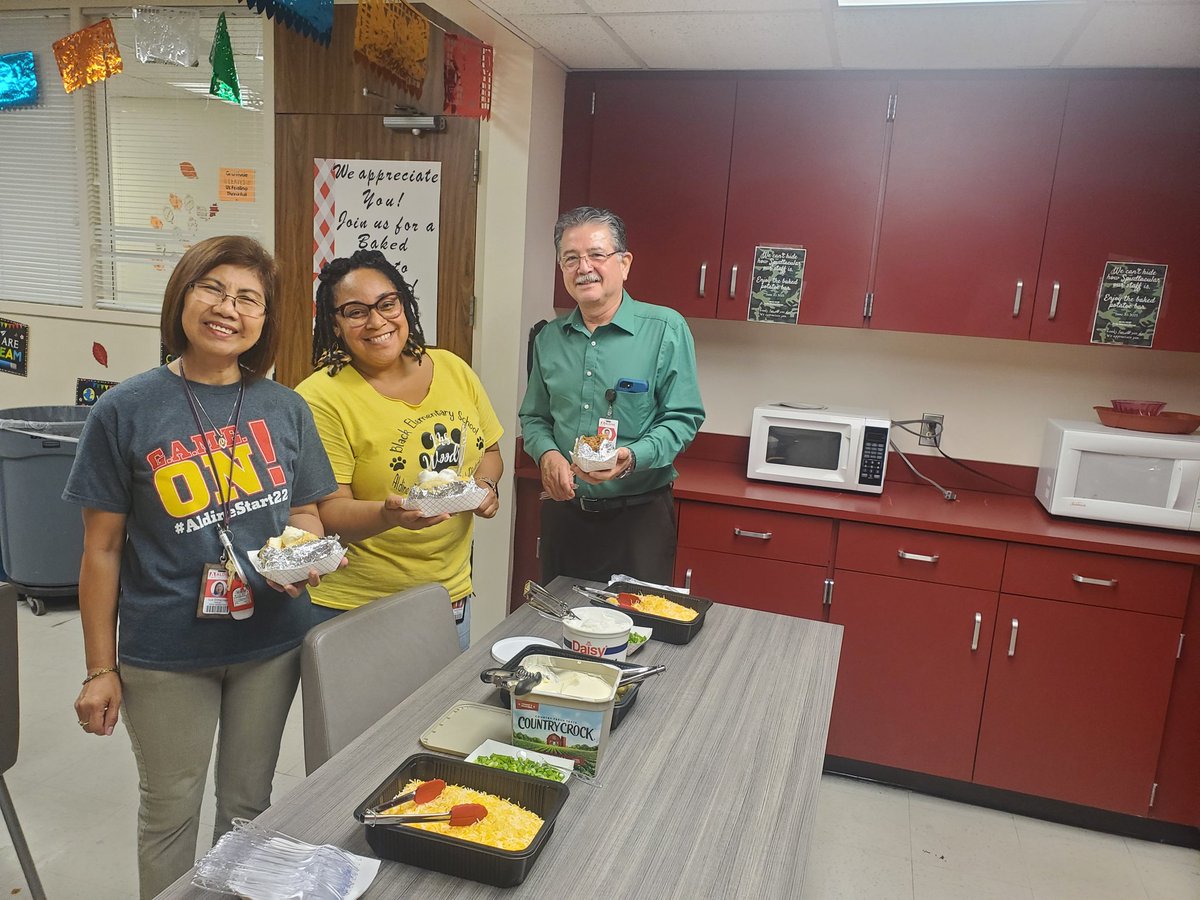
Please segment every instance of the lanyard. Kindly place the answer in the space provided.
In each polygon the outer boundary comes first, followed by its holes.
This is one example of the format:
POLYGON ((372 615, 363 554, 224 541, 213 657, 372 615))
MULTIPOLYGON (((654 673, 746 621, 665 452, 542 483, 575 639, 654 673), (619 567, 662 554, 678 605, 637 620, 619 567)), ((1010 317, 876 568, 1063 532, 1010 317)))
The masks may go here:
POLYGON ((180 374, 185 394, 197 428, 201 435, 216 482, 222 518, 221 524, 218 528, 218 537, 225 551, 233 558, 233 552, 229 532, 229 507, 232 494, 232 472, 237 432, 240 425, 240 413, 245 391, 245 381, 243 376, 240 381, 238 393, 233 413, 234 438, 230 447, 221 452, 229 457, 230 473, 223 488, 212 448, 199 415, 201 406, 185 376, 181 357, 180 362, 180 374))

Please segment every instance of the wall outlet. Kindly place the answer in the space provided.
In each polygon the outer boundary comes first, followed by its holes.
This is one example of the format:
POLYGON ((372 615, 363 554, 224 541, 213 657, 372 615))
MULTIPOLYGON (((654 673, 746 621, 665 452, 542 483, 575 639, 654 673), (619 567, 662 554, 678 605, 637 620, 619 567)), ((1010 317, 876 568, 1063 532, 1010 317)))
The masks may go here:
POLYGON ((928 446, 939 447, 943 431, 944 416, 940 414, 923 414, 919 439, 919 446, 928 446))

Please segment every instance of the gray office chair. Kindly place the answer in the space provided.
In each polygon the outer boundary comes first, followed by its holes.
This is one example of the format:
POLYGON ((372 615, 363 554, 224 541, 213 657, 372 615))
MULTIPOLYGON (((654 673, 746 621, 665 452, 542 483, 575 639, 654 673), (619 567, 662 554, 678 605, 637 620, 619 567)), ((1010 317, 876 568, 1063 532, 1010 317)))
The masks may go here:
POLYGON ((458 655, 459 644, 448 592, 440 585, 430 584, 391 595, 342 614, 309 630, 302 647, 301 672, 305 766, 308 775, 390 711, 458 655))
POLYGON ((19 698, 17 624, 18 591, 12 584, 0 583, 0 812, 3 816, 33 900, 45 900, 45 895, 3 775, 16 763, 19 740, 19 698))

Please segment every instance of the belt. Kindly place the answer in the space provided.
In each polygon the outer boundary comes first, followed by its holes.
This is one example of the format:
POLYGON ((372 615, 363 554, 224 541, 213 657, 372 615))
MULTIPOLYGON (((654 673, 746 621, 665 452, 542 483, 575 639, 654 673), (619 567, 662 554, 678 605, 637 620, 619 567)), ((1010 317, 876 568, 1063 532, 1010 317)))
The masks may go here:
POLYGON ((597 498, 578 496, 567 502, 572 506, 586 513, 614 511, 630 507, 635 507, 653 502, 665 493, 671 492, 671 484, 645 493, 632 495, 602 498, 597 498))

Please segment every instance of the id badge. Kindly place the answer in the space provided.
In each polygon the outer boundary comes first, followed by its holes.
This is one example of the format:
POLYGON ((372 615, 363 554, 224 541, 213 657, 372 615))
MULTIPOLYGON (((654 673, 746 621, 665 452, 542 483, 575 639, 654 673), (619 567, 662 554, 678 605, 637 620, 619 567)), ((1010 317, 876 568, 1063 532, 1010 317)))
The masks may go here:
POLYGON ((220 563, 205 563, 202 569, 202 577, 196 617, 201 619, 218 618, 225 618, 230 615, 229 602, 229 577, 224 565, 220 563))
POLYGON ((600 418, 598 424, 598 434, 605 439, 615 442, 617 438, 618 428, 618 420, 611 418, 600 418))

